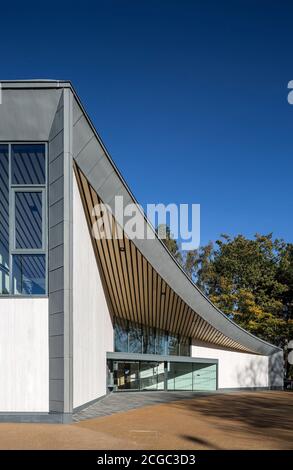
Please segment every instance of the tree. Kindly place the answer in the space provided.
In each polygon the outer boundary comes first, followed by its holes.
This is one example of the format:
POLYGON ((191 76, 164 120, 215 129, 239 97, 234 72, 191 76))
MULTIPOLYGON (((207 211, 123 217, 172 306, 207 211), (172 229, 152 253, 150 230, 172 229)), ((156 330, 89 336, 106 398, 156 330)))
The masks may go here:
POLYGON ((211 243, 194 252, 187 253, 184 257, 184 266, 187 273, 197 284, 200 289, 230 318, 249 331, 266 340, 282 346, 292 333, 292 319, 293 255, 292 245, 285 244, 282 240, 273 239, 272 234, 266 235, 256 234, 254 240, 250 240, 241 235, 232 238, 224 234, 215 244, 211 243))
POLYGON ((159 237, 163 242, 174 257, 181 263, 182 263, 182 255, 177 242, 174 238, 172 234, 171 235, 170 227, 164 224, 160 224, 156 229, 156 231, 159 237))
POLYGON ((293 245, 278 239, 273 239, 272 234, 264 235, 256 234, 253 240, 247 239, 242 235, 238 235, 233 238, 228 235, 224 234, 214 243, 210 243, 196 250, 182 253, 168 226, 163 225, 158 227, 157 232, 166 236, 163 241, 172 254, 182 265, 186 272, 202 291, 217 306, 230 318, 247 330, 261 338, 282 347, 293 337, 293 245))

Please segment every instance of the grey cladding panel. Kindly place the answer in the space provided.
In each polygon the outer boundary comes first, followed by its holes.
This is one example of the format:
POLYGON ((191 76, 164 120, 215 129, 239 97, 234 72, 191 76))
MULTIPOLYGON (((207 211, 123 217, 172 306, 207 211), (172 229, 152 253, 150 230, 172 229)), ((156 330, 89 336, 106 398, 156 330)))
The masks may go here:
POLYGON ((78 165, 82 165, 84 169, 84 173, 86 174, 90 173, 90 172, 96 164, 102 157, 106 159, 106 157, 101 148, 97 143, 96 139, 94 136, 81 151, 77 156, 75 160, 78 165))
POLYGON ((61 379, 50 379, 49 384, 49 394, 50 396, 54 396, 56 401, 60 401, 60 403, 63 399, 64 389, 64 381, 61 379))
POLYGON ((49 147, 50 154, 54 159, 54 155, 56 157, 62 153, 63 151, 63 141, 64 137, 63 130, 62 130, 52 139, 54 140, 50 140, 49 147))
POLYGON ((64 356, 64 337, 62 333, 61 335, 55 336, 50 336, 49 341, 49 354, 50 358, 63 358, 64 356))
POLYGON ((58 412, 62 412, 64 408, 64 294, 64 188, 64 111, 63 94, 62 94, 51 130, 50 134, 49 151, 49 255, 48 259, 49 261, 49 407, 50 411, 58 412))
MULTIPOLYGON (((62 401, 52 400, 54 399, 49 399, 49 409, 55 413, 62 413, 64 409, 64 403, 62 399, 62 401)), ((49 392, 49 394, 51 390, 51 394, 48 396, 53 396, 53 392, 52 388, 49 392)), ((51 379, 50 380, 51 382, 51 379)))
MULTIPOLYGON (((50 228, 49 246, 49 250, 51 250, 56 247, 63 244, 64 237, 63 236, 63 224, 62 222, 50 228)), ((53 266, 50 265, 50 269, 54 269, 53 266)))
POLYGON ((59 335, 64 333, 64 314, 62 313, 55 313, 57 314, 52 314, 50 315, 50 319, 49 332, 50 336, 54 336, 59 335))
POLYGON ((73 155, 75 156, 79 154, 79 153, 86 145, 91 139, 94 135, 93 131, 91 130, 85 117, 83 115, 76 123, 74 126, 73 141, 73 155))
POLYGON ((59 200, 50 206, 49 219, 49 227, 52 227, 60 223, 64 218, 64 206, 63 197, 61 200, 59 197, 59 200))
POLYGON ((75 98, 73 100, 73 125, 75 124, 82 115, 83 114, 81 109, 75 98))
POLYGON ((122 184, 117 175, 114 171, 105 181, 100 188, 100 196, 104 203, 108 203, 113 200, 113 197, 117 196, 119 193, 119 189, 123 188, 122 187, 122 184))
POLYGON ((101 187, 108 179, 114 172, 113 166, 111 164, 108 159, 102 157, 97 163, 91 171, 86 175, 89 182, 96 190, 98 194, 101 187))
POLYGON ((58 379, 63 380, 64 368, 64 363, 63 358, 51 358, 50 363, 51 363, 50 372, 50 379, 58 379))
POLYGON ((13 141, 47 141, 49 137, 50 132, 62 91, 63 90, 40 90, 36 89, 26 90, 12 90, 2 89, 2 103, 0 106, 0 140, 13 141))
POLYGON ((64 291, 62 287, 61 286, 61 290, 55 291, 49 293, 50 311, 50 316, 56 313, 60 313, 64 311, 64 291))
MULTIPOLYGON (((49 184, 51 184, 55 181, 61 177, 63 177, 64 156, 65 155, 61 154, 56 158, 50 162, 49 167, 49 184)), ((52 156, 51 154, 50 160, 52 160, 52 156)))
POLYGON ((51 293, 60 290, 64 287, 64 269, 62 265, 61 267, 55 270, 49 272, 49 292, 51 293))
POLYGON ((61 101, 61 104, 58 109, 58 111, 57 111, 53 122, 52 127, 50 131, 50 140, 52 141, 60 132, 63 128, 63 116, 64 112, 63 108, 63 104, 61 101))
POLYGON ((53 182, 50 186, 49 203, 50 207, 51 206, 61 199, 63 199, 64 185, 63 181, 63 177, 59 177, 58 179, 53 182))

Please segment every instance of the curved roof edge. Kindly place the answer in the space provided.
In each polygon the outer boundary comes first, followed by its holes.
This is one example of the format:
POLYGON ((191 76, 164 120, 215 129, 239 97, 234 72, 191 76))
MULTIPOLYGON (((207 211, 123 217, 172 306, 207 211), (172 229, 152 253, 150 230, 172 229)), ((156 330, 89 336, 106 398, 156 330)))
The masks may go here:
MULTIPOLYGON (((144 240, 134 239, 133 241, 142 253, 159 273, 192 309, 212 325, 224 334, 251 350, 259 354, 268 355, 272 355, 282 349, 265 341, 257 337, 240 326, 230 319, 217 307, 212 302, 196 285, 190 278, 162 241, 158 237, 154 227, 147 218, 143 210, 142 215, 146 223, 155 234, 155 240, 144 240)), ((140 205, 110 155, 95 127, 83 106, 79 97, 71 83, 72 91, 88 123, 103 149, 105 154, 112 166, 124 188, 134 203, 140 205)), ((99 188, 93 184, 94 189, 99 193, 99 188)), ((113 187, 113 194, 115 194, 115 188, 113 187)), ((109 184, 111 184, 111 178, 109 178, 109 184)), ((105 183, 103 187, 105 191, 105 183)))
MULTIPOLYGON (((144 240, 134 239, 133 241, 137 247, 162 277, 170 286, 194 311, 222 333, 236 341, 247 348, 259 354, 270 355, 276 353, 282 349, 258 338, 238 325, 230 319, 206 297, 188 276, 180 265, 157 235, 154 228, 142 210, 142 215, 147 225, 155 234, 155 238, 151 240, 144 240)), ((104 203, 110 203, 117 190, 117 178, 120 183, 118 186, 119 191, 124 190, 124 193, 128 195, 128 201, 138 204, 137 201, 110 155, 96 129, 84 108, 73 86, 70 81, 46 80, 13 80, 11 81, 0 81, 2 89, 25 88, 37 89, 44 88, 70 88, 87 122, 102 148, 106 157, 113 168, 116 178, 108 178, 108 187, 103 181, 102 185, 95 181, 95 177, 92 171, 86 175, 94 189, 99 193, 103 200, 103 196, 100 191, 107 193, 108 197, 104 199, 104 203)), ((94 168, 99 164, 97 163, 94 168)))

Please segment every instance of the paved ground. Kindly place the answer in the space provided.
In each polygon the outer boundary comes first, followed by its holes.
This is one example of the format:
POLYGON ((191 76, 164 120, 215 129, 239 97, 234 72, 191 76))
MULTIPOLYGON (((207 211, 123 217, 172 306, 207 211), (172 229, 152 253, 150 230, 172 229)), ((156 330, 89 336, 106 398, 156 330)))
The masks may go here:
POLYGON ((125 392, 113 393, 108 395, 94 404, 79 412, 74 415, 73 420, 77 422, 88 419, 110 415, 121 412, 161 403, 166 403, 179 400, 208 395, 207 393, 203 394, 191 392, 125 392))
POLYGON ((271 392, 238 392, 223 394, 214 394, 153 405, 88 420, 84 420, 68 425, 38 424, 0 424, 0 449, 7 449, 155 449, 289 449, 293 450, 293 392, 271 392))

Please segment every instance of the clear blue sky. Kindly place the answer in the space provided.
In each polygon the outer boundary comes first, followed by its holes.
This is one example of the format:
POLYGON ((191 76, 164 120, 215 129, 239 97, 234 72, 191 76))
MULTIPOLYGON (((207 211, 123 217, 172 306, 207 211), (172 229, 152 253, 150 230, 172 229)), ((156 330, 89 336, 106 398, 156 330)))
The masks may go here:
POLYGON ((1 79, 34 78, 71 79, 108 149, 140 203, 201 203, 201 243, 217 239, 220 233, 243 234, 250 237, 256 232, 267 233, 273 231, 275 235, 293 243, 293 107, 287 104, 287 84, 293 77, 293 3, 289 1, 251 0, 246 1, 130 0, 103 0, 93 2, 83 1, 78 3, 63 1, 49 4, 40 2, 5 2, 1 7, 1 79))

